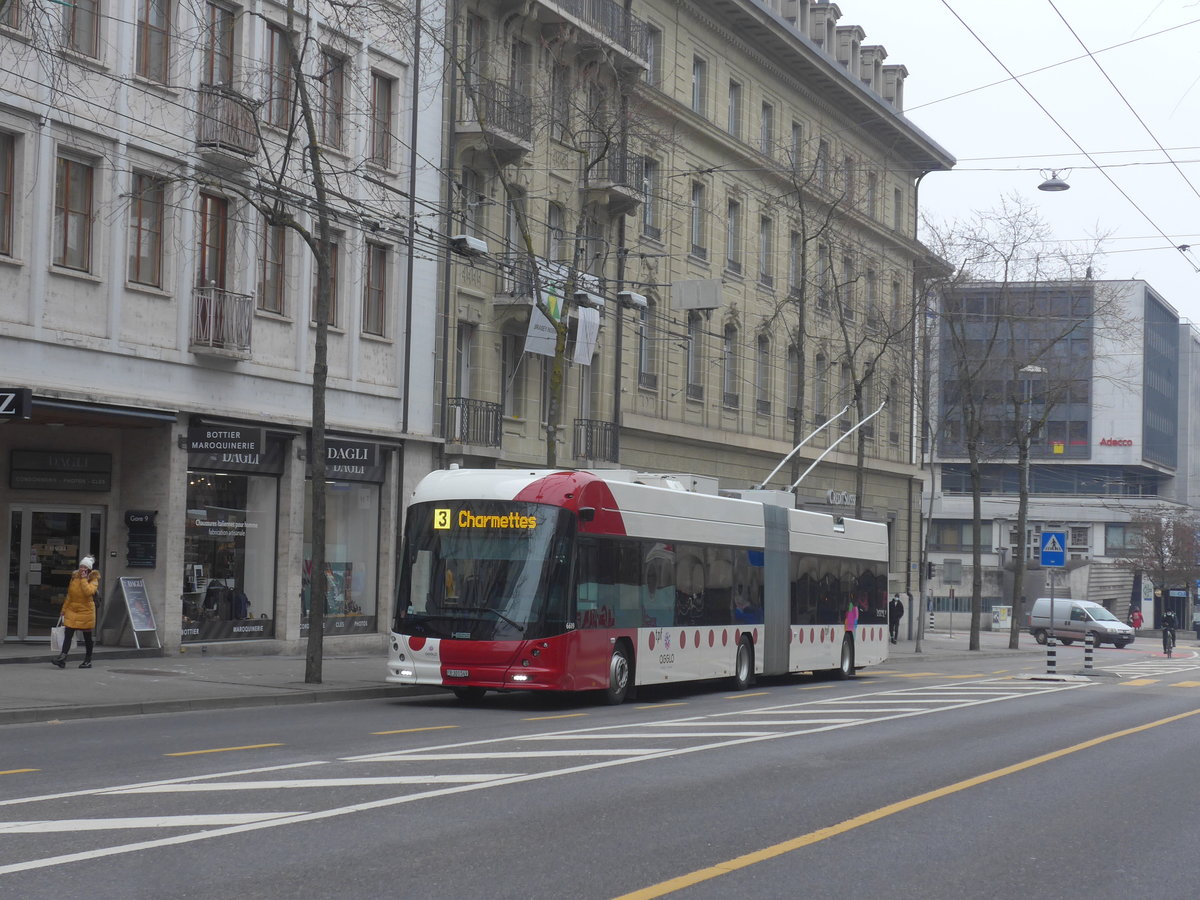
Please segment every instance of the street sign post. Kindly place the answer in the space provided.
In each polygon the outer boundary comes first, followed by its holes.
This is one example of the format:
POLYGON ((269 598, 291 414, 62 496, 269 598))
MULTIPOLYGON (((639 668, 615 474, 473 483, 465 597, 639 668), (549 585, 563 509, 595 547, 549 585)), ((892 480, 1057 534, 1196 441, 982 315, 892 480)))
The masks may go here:
MULTIPOLYGON (((1042 567, 1053 569, 1065 567, 1065 555, 1066 533, 1062 531, 1043 531, 1041 535, 1041 545, 1040 556, 1042 567)), ((1055 571, 1048 572, 1050 629, 1047 641, 1047 674, 1056 674, 1056 644, 1054 638, 1054 630, 1056 625, 1054 595, 1054 581, 1055 571)))

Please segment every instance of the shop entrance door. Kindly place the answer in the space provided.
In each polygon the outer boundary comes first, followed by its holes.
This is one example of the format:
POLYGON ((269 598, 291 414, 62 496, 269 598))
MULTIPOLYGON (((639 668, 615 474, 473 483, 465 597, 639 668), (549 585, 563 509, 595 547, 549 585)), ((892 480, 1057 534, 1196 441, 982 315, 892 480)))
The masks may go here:
POLYGON ((98 507, 38 506, 11 506, 10 513, 9 579, 7 601, 6 640, 48 641, 51 627, 57 623, 71 576, 83 555, 93 555, 97 561, 97 568, 103 569, 103 509, 98 507))

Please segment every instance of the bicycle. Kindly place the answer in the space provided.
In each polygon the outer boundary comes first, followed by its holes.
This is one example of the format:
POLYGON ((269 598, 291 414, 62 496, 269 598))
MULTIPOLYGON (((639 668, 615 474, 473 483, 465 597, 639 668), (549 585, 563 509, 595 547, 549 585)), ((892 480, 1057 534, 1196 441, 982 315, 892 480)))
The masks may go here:
POLYGON ((1162 639, 1164 652, 1167 658, 1171 658, 1176 641, 1175 629, 1171 628, 1164 628, 1162 634, 1162 639))

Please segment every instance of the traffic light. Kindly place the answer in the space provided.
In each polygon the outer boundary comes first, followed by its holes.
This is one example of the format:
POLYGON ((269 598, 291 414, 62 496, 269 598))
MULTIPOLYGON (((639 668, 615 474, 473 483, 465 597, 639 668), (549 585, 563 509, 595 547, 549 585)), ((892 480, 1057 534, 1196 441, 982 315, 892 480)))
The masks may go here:
POLYGON ((935 563, 931 562, 927 562, 927 570, 926 574, 928 582, 934 579, 936 571, 935 563))

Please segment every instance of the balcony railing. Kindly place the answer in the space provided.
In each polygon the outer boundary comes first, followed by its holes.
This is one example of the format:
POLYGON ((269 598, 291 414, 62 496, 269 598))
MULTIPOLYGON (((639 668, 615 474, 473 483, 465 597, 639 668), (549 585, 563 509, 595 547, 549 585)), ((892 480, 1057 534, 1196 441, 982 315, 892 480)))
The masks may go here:
POLYGON ((466 84, 459 116, 459 128, 464 131, 479 130, 508 149, 527 150, 531 148, 532 134, 532 101, 530 97, 515 91, 509 86, 488 78, 476 76, 466 84))
POLYGON ((198 99, 197 147, 226 151, 243 156, 253 156, 257 149, 254 115, 246 98, 226 88, 218 86, 202 85, 199 90, 198 99))
POLYGON ((487 447, 501 447, 502 408, 500 404, 466 398, 454 397, 447 400, 447 416, 446 437, 448 442, 487 447))
POLYGON ((249 358, 251 350, 251 339, 254 314, 254 298, 250 295, 234 293, 214 286, 194 287, 193 294, 193 309, 190 342, 192 352, 238 358, 249 358))
POLYGON ((587 419, 574 419, 574 458, 579 459, 617 462, 619 445, 617 429, 613 422, 587 419))
POLYGON ((612 0, 554 0, 554 4, 620 46, 639 59, 647 60, 649 51, 649 24, 626 11, 622 5, 612 0))
POLYGON ((593 198, 605 201, 613 208, 613 212, 627 212, 643 201, 645 192, 644 181, 645 161, 642 156, 619 148, 607 148, 607 155, 593 166, 588 177, 587 190, 594 194, 593 198))

